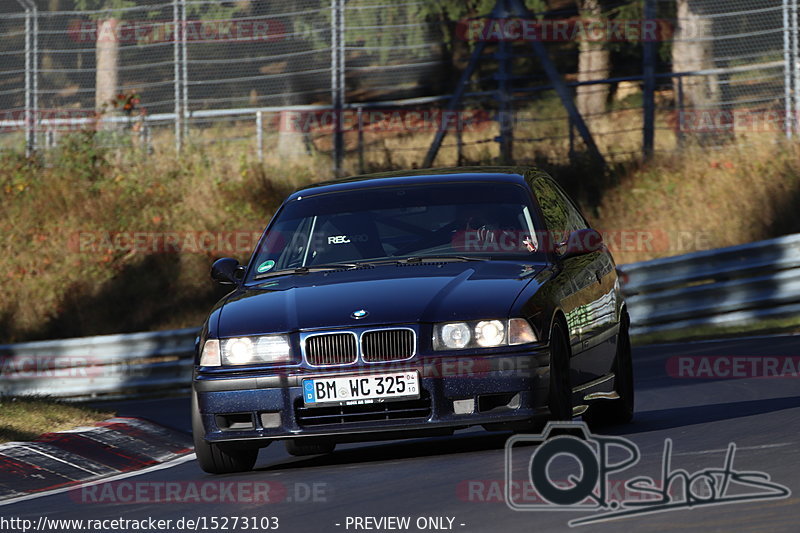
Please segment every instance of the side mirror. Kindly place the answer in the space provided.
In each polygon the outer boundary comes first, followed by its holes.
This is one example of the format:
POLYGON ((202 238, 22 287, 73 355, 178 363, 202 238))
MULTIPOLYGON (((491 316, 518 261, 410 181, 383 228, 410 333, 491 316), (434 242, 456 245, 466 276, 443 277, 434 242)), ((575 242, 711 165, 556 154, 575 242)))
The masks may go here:
POLYGON ((216 282, 224 285, 237 284, 242 280, 245 271, 245 267, 241 265, 238 260, 231 258, 221 258, 213 263, 211 270, 211 279, 216 282))
POLYGON ((594 229, 581 229, 570 233, 566 241, 557 244, 555 250, 561 260, 565 260, 571 258, 585 255, 596 252, 602 249, 604 245, 602 235, 594 229))

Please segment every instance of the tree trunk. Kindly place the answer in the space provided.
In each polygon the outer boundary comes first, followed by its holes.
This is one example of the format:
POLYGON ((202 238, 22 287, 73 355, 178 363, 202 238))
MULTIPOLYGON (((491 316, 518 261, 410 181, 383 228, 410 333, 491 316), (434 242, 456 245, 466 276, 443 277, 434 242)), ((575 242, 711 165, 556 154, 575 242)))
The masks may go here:
POLYGON ((307 142, 308 135, 307 126, 308 120, 305 114, 314 112, 289 111, 285 110, 279 113, 279 129, 278 140, 276 150, 279 157, 284 160, 291 160, 308 155, 307 142))
POLYGON ((97 27, 96 50, 96 73, 95 106, 96 110, 111 110, 111 102, 116 97, 118 85, 119 44, 116 31, 118 20, 113 18, 98 20, 97 27))
MULTIPOLYGON (((678 25, 672 51, 673 72, 690 72, 714 68, 713 41, 705 39, 713 36, 712 22, 704 16, 698 8, 699 1, 695 0, 677 0, 677 11, 678 25)), ((708 109, 718 107, 720 100, 720 88, 718 75, 708 75, 706 76, 687 76, 683 78, 684 107, 691 109, 708 109)))
MULTIPOLYGON (((588 40, 580 41, 578 81, 582 82, 609 78, 611 70, 610 53, 604 42, 595 42, 588 40)), ((610 92, 610 85, 606 84, 579 86, 577 90, 577 105, 579 112, 590 120, 592 114, 601 113, 605 111, 610 92)), ((586 19, 599 19, 602 14, 600 0, 578 0, 578 5, 581 16, 586 19)))

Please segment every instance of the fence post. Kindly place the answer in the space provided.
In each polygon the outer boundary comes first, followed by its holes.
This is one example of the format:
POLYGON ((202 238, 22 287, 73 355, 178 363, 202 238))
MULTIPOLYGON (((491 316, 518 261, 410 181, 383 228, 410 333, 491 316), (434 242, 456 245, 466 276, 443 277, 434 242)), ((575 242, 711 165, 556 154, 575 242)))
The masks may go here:
POLYGON ((263 143, 263 112, 260 110, 256 112, 256 130, 257 154, 259 162, 263 164, 264 160, 263 143))
POLYGON ((358 146, 358 157, 359 173, 364 175, 365 171, 364 137, 364 130, 363 115, 363 106, 357 106, 358 146))
MULTIPOLYGON (((647 32, 643 32, 643 71, 644 81, 643 104, 643 155, 645 159, 649 158, 653 155, 655 139, 655 87, 656 83, 655 72, 656 53, 655 44, 655 35, 648 37, 647 32)), ((656 15, 655 0, 644 0, 644 16, 646 28, 655 23, 656 15)))
POLYGON ((343 112, 345 96, 344 69, 344 42, 345 38, 344 25, 344 9, 342 0, 332 0, 331 57, 331 83, 332 103, 334 114, 334 145, 333 149, 334 169, 334 175, 339 178, 343 172, 344 146, 343 123, 343 112))
MULTIPOLYGON (((456 122, 456 138, 457 160, 457 166, 462 166, 464 163, 463 148, 464 150, 463 135, 463 111, 459 113, 456 122)), ((442 119, 440 127, 444 126, 444 118, 442 119)))
POLYGON ((800 36, 798 32, 800 28, 798 25, 798 0, 791 0, 791 22, 790 24, 792 36, 792 49, 791 56, 793 75, 793 84, 794 106, 792 120, 792 124, 796 125, 797 121, 800 117, 800 97, 797 96, 796 92, 800 86, 800 36))
POLYGON ((34 0, 18 0, 19 4, 25 9, 25 121, 26 155, 30 156, 36 152, 37 146, 37 132, 39 120, 38 101, 38 10, 34 0))
POLYGON ((179 32, 182 31, 180 27, 180 0, 173 0, 173 46, 174 44, 173 56, 174 66, 173 64, 174 104, 174 121, 175 145, 176 153, 180 153, 182 149, 182 137, 183 131, 182 127, 181 88, 181 78, 180 43, 179 32))
POLYGON ((575 154, 575 127, 571 116, 568 116, 569 140, 569 160, 574 162, 575 154))
POLYGON ((498 89, 496 93, 498 102, 499 126, 499 135, 498 139, 500 146, 500 157, 503 164, 508 165, 512 163, 513 157, 513 110, 511 102, 510 84, 512 77, 510 65, 511 53, 509 45, 505 40, 501 40, 498 47, 495 57, 498 62, 498 71, 495 76, 498 83, 498 89))
POLYGON ((782 9, 784 30, 783 34, 784 44, 784 75, 785 121, 784 128, 787 139, 791 140, 793 135, 793 128, 791 119, 793 106, 792 54, 791 52, 792 40, 792 29, 790 26, 790 15, 789 0, 783 0, 783 11, 782 9))
POLYGON ((677 96, 676 100, 677 120, 677 125, 676 132, 678 146, 681 147, 684 145, 684 128, 685 124, 684 109, 684 93, 683 76, 677 76, 677 96))
POLYGON ((34 131, 32 125, 32 87, 31 74, 32 26, 30 5, 26 2, 19 1, 24 8, 25 12, 25 112, 25 124, 24 124, 26 144, 26 156, 29 157, 33 154, 33 145, 32 132, 34 131))
POLYGON ((40 119, 39 112, 38 87, 38 75, 39 71, 38 58, 38 34, 39 30, 38 25, 38 10, 34 0, 28 0, 31 6, 33 25, 33 39, 32 62, 32 94, 33 124, 34 126, 32 134, 32 148, 35 154, 38 147, 38 142, 37 133, 39 126, 40 119))
POLYGON ((180 0, 181 6, 181 41, 182 93, 182 104, 183 138, 185 142, 189 140, 189 118, 188 79, 187 35, 187 13, 185 0, 180 0))

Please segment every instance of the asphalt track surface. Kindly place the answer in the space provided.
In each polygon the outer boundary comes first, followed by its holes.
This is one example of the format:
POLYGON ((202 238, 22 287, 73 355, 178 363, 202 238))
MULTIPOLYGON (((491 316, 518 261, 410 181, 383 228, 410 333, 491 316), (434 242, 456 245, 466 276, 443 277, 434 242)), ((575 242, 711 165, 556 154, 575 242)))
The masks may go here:
MULTIPOLYGON (((214 529, 211 517, 279 517, 279 532, 395 531, 399 529, 375 528, 376 522, 354 523, 355 517, 410 517, 409 527, 398 531, 447 530, 470 532, 525 532, 571 530, 568 521, 597 514, 589 511, 515 511, 506 506, 499 494, 504 476, 504 445, 510 434, 468 430, 450 437, 339 446, 332 455, 303 458, 290 457, 279 442, 261 451, 255 471, 241 475, 207 476, 192 459, 168 468, 144 472, 123 481, 141 485, 179 482, 186 486, 241 482, 245 488, 267 481, 275 502, 222 502, 193 497, 172 503, 152 502, 150 496, 123 502, 113 490, 102 496, 102 485, 92 498, 73 491, 43 496, 0 507, 0 518, 51 519, 173 519, 173 526, 179 519, 206 517, 206 531, 222 530, 222 522, 214 529), (417 519, 444 517, 438 529, 418 528, 417 519)), ((668 370, 671 357, 702 356, 732 356, 758 358, 793 356, 800 361, 800 335, 640 347, 634 350, 637 391, 636 419, 628 425, 599 431, 601 435, 623 436, 636 443, 642 455, 637 464, 611 478, 621 482, 640 475, 661 479, 663 449, 667 438, 673 442, 671 470, 682 468, 690 474, 723 467, 730 442, 737 445, 732 471, 761 471, 793 493, 789 498, 677 508, 667 512, 634 516, 576 527, 586 531, 800 531, 800 380, 796 377, 693 379, 671 376, 668 370)), ((189 431, 188 399, 135 401, 116 406, 122 415, 141 416, 178 429, 189 431)), ((529 458, 535 446, 515 447, 515 464, 529 458)), ((579 474, 573 462, 553 463, 553 478, 559 469, 579 474)), ((514 479, 524 476, 525 468, 515 470, 514 479)))

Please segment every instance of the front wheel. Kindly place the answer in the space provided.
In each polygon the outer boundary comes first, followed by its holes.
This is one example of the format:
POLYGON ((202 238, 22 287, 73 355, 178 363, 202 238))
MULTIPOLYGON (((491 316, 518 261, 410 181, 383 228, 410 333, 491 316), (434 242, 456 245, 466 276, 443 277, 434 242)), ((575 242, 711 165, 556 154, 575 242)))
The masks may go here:
POLYGON ((628 423, 632 420, 634 412, 634 384, 632 354, 629 331, 630 327, 629 319, 626 312, 621 320, 616 353, 613 366, 615 391, 620 398, 613 400, 601 400, 591 406, 584 416, 585 421, 594 426, 600 426, 622 424, 628 423))
POLYGON ((205 433, 196 396, 193 392, 191 401, 193 439, 198 462, 203 471, 214 474, 220 474, 250 471, 255 464, 258 454, 258 448, 239 448, 221 443, 208 443, 204 437, 205 433))
POLYGON ((563 326, 557 321, 553 326, 550 341, 550 370, 548 406, 551 414, 551 419, 557 421, 568 421, 573 419, 572 394, 570 375, 570 350, 568 338, 563 326))

